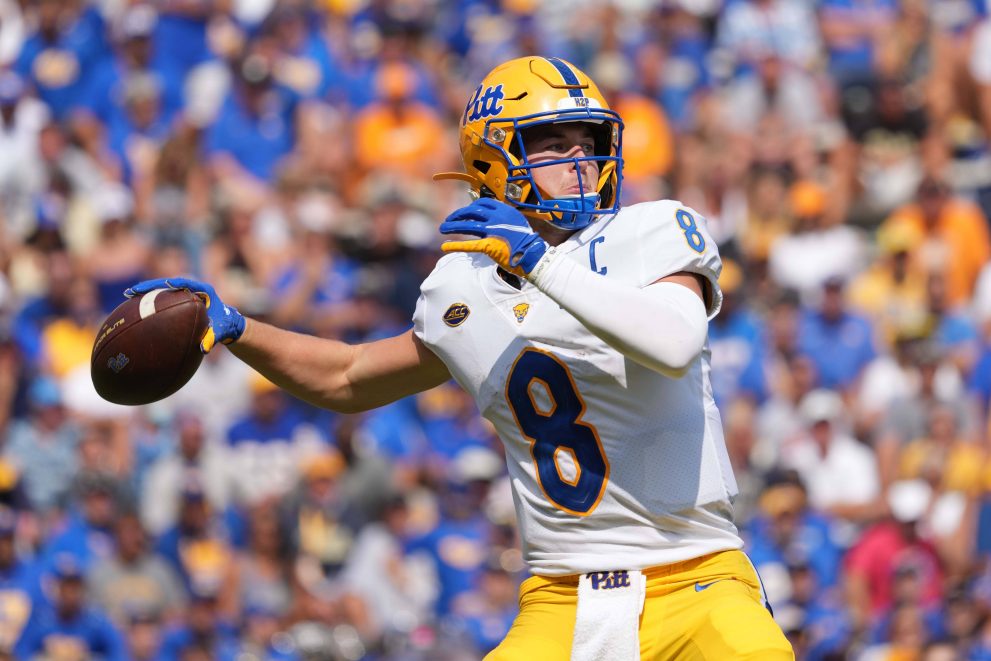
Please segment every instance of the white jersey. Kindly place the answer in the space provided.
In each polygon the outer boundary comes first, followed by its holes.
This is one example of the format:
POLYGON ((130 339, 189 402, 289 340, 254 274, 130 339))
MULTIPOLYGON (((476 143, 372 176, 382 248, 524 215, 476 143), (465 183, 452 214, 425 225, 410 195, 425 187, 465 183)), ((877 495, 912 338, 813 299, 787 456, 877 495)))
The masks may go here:
MULTIPOLYGON (((502 280, 490 258, 478 253, 454 253, 443 257, 423 284, 414 319, 414 333, 443 360, 458 383, 473 396, 482 415, 493 423, 505 446, 525 558, 534 573, 551 576, 617 569, 639 569, 676 562, 743 545, 732 522, 730 501, 737 491, 710 385, 708 344, 682 378, 668 378, 627 358, 587 330, 578 320, 528 282, 519 290, 502 280)), ((714 317, 722 301, 717 282, 721 266, 718 252, 699 215, 675 201, 667 200, 630 206, 572 236, 558 248, 565 256, 604 276, 642 288, 669 274, 685 271, 705 276, 711 286, 708 314, 714 317)), ((665 329, 656 329, 662 342, 665 329)))

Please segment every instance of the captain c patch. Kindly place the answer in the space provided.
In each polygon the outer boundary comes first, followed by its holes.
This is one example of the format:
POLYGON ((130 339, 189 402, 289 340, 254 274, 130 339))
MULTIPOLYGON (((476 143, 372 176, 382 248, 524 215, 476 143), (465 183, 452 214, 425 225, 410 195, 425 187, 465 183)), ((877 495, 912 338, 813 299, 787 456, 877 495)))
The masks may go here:
POLYGON ((458 302, 449 306, 443 316, 443 320, 445 324, 451 327, 456 327, 462 324, 466 320, 470 313, 470 309, 466 304, 458 302))

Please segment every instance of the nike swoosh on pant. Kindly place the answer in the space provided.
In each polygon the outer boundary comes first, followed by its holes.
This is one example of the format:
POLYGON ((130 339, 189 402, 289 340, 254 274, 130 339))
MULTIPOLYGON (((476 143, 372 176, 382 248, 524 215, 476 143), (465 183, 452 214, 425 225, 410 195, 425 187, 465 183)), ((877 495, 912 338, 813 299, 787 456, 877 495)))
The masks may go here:
POLYGON ((716 583, 726 579, 718 579, 720 580, 713 581, 709 583, 703 584, 696 582, 695 585, 695 591, 700 592, 706 589, 716 583))

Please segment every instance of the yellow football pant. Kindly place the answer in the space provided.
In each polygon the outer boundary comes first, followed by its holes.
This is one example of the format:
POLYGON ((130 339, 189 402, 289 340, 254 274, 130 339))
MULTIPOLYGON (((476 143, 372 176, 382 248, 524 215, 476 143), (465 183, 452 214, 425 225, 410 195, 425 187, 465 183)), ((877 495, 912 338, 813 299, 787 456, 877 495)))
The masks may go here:
MULTIPOLYGON (((747 557, 741 551, 725 551, 684 562, 648 569, 646 597, 639 629, 641 661, 758 659, 762 661, 791 660, 795 658, 792 648, 766 608, 758 577, 747 557)), ((532 576, 520 587, 520 612, 503 642, 486 657, 484 661, 569 661, 577 607, 578 576, 552 577, 532 576)))

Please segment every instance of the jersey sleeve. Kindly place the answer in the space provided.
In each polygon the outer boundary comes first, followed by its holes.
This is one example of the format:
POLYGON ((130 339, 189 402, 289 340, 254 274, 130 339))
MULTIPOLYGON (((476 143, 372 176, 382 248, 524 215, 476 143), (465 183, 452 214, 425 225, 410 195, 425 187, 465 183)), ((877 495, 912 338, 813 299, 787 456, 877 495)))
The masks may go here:
POLYGON ((413 326, 413 331, 417 338, 429 346, 432 339, 429 335, 426 322, 429 311, 436 308, 439 294, 445 290, 449 282, 457 279, 457 264, 465 262, 466 256, 461 253, 451 253, 440 258, 434 269, 421 284, 420 292, 412 318, 413 326))
POLYGON ((664 277, 680 272, 696 273, 706 279, 709 291, 706 296, 707 314, 710 319, 718 313, 722 302, 722 295, 718 282, 722 266, 717 246, 708 231, 706 219, 702 215, 677 201, 665 200, 639 206, 636 220, 636 247, 640 260, 639 286, 645 287, 664 277))
POLYGON ((413 325, 413 332, 416 337, 422 341, 424 340, 425 332, 425 316, 426 300, 424 294, 421 289, 415 308, 412 319, 413 325))

